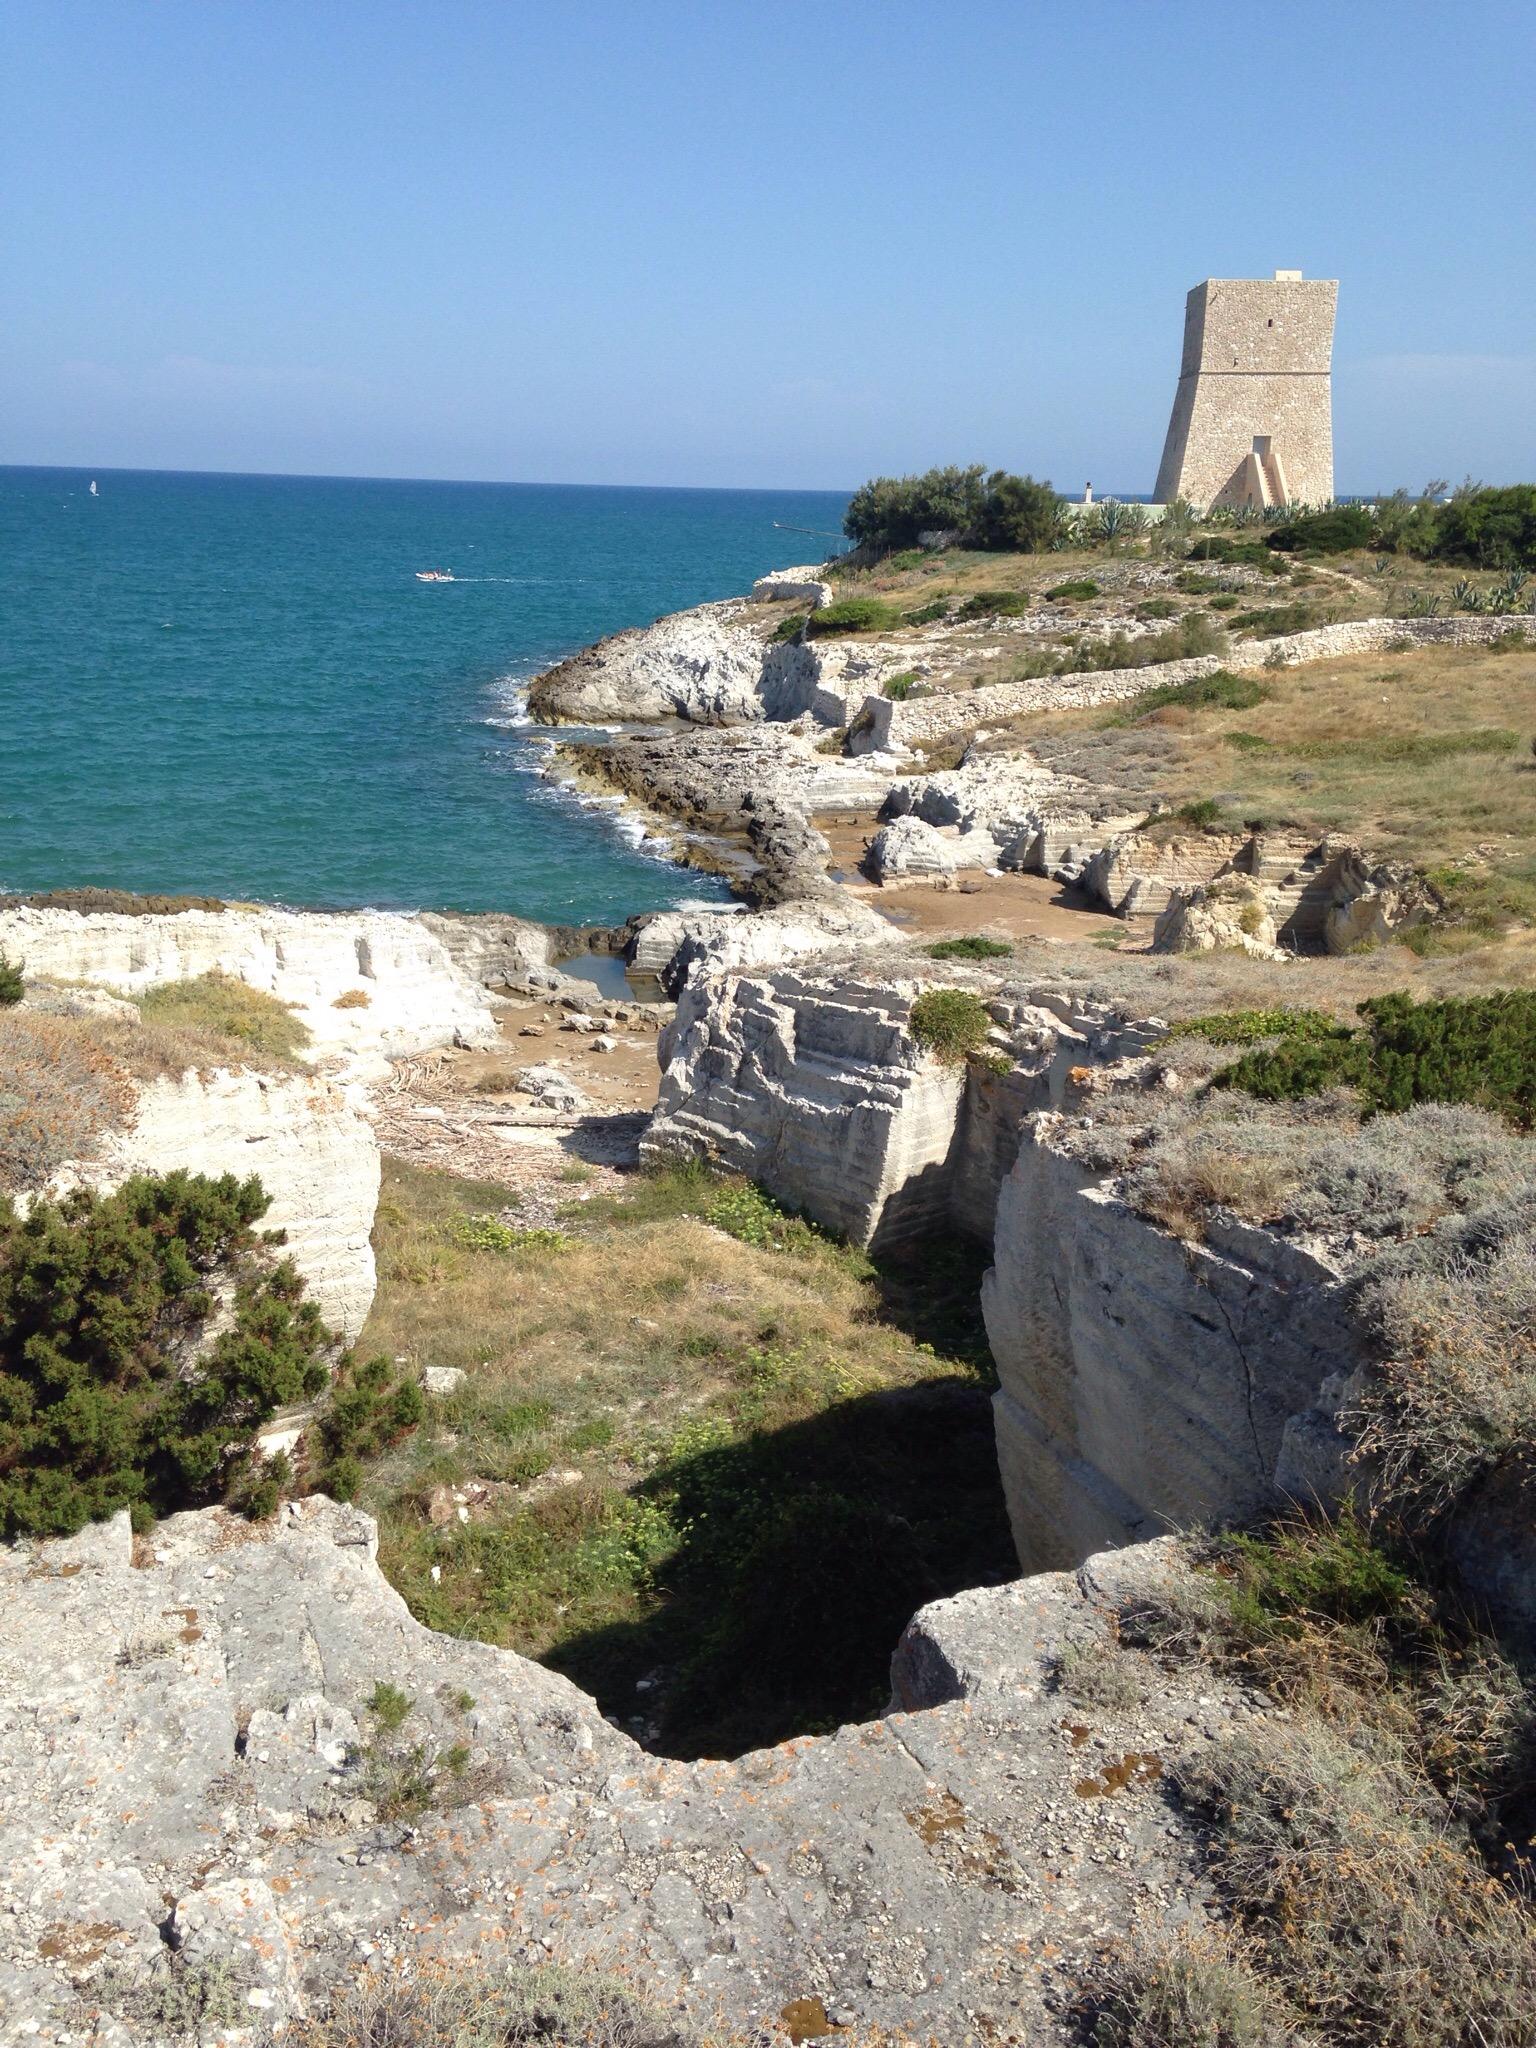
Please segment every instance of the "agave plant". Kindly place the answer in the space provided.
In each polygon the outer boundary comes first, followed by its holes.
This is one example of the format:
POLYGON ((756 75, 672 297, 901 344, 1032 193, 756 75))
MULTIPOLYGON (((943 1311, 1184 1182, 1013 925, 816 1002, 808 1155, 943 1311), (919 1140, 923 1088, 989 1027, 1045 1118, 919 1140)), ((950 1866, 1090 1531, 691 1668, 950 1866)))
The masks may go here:
POLYGON ((1438 594, 1428 595, 1418 590, 1411 592, 1404 616, 1415 618, 1429 618, 1439 616, 1441 608, 1441 599, 1438 594))
POLYGON ((1452 603, 1460 610, 1469 613, 1483 613, 1488 607, 1488 602, 1482 591, 1467 579, 1462 577, 1453 586, 1450 594, 1452 603))
POLYGON ((1502 614, 1529 612, 1536 604, 1536 591, 1528 596, 1526 592, 1531 580, 1527 572, 1512 568, 1488 594, 1487 600, 1488 610, 1502 614))

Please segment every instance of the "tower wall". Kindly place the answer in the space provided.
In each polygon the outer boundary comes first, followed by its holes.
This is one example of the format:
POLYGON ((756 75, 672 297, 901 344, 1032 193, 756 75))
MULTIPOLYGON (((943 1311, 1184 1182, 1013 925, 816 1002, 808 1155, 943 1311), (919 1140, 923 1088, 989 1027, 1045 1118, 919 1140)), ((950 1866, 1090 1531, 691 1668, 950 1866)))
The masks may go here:
POLYGON ((1338 282, 1282 273, 1272 279, 1206 280, 1187 295, 1181 371, 1155 493, 1161 503, 1182 495, 1201 509, 1217 503, 1331 500, 1334 491, 1331 410, 1331 358, 1338 282))

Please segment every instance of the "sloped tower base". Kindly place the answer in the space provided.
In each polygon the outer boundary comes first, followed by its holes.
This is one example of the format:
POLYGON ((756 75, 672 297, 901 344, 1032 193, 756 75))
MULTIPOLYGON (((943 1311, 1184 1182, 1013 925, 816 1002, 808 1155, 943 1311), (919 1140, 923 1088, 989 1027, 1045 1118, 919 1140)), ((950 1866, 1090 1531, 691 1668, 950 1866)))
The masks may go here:
POLYGON ((1299 272, 1280 271, 1270 280, 1207 280, 1188 293, 1181 372, 1155 492, 1159 503, 1182 497, 1202 509, 1217 505, 1329 502, 1334 492, 1331 410, 1331 355, 1338 282, 1302 279, 1299 272))

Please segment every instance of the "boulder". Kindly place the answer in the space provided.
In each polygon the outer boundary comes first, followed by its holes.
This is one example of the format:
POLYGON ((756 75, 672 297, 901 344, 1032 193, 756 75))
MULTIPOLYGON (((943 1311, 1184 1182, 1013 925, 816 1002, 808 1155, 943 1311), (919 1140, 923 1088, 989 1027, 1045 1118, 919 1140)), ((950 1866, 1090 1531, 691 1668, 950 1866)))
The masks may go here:
POLYGON ((1191 891, 1176 890, 1155 923, 1151 950, 1158 953, 1181 953, 1232 950, 1257 958, 1276 960, 1289 957, 1276 942, 1276 928, 1265 891, 1243 874, 1227 874, 1191 891))
POLYGON ((991 845, 992 861, 962 861, 956 841, 914 815, 901 816, 878 830, 861 863, 870 878, 880 883, 912 876, 951 874, 961 865, 994 865, 997 848, 991 845))
MULTIPOLYGON (((571 1077, 560 1068, 549 1064, 536 1064, 518 1070, 514 1078, 517 1091, 531 1097, 539 1107, 567 1114, 582 1114, 591 1107, 588 1098, 571 1077)), ((589 1027, 592 1020, 581 1020, 589 1027)))
POLYGON ((760 602, 786 601, 807 603, 817 610, 833 602, 833 592, 830 585, 819 577, 818 565, 793 567, 774 571, 754 582, 752 589, 752 600, 760 602))

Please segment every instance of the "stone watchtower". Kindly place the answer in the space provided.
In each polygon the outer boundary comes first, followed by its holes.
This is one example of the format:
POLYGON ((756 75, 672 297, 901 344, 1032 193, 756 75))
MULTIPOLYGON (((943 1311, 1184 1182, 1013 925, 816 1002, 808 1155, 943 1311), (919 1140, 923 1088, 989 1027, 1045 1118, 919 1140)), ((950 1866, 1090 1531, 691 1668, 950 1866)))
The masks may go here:
POLYGON ((1154 496, 1163 504, 1180 495, 1202 510, 1219 505, 1329 502, 1334 494, 1330 378, 1337 281, 1303 280, 1300 271, 1277 270, 1272 279, 1207 279, 1187 296, 1181 372, 1154 496))

